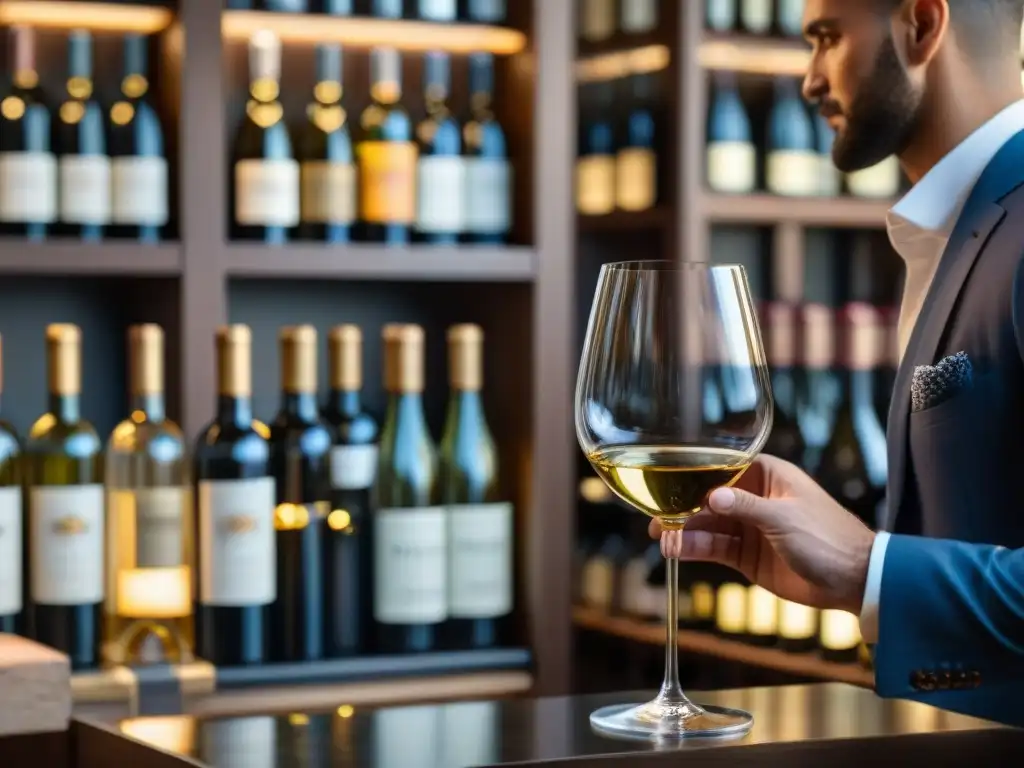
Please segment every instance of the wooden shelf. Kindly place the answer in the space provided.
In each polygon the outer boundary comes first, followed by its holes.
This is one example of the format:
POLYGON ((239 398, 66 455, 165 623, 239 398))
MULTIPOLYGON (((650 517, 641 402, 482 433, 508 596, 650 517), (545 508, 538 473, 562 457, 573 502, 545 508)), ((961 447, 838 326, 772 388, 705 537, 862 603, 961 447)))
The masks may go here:
POLYGON ((654 43, 618 51, 597 54, 578 59, 575 68, 577 82, 582 83, 610 81, 635 75, 651 73, 667 69, 671 62, 671 52, 668 46, 658 43, 654 43))
POLYGON ((20 239, 0 239, 0 275, 82 275, 136 277, 172 277, 181 275, 181 248, 175 243, 148 245, 124 241, 110 241, 91 243, 71 240, 28 243, 20 239))
POLYGON ((874 200, 845 197, 797 198, 758 194, 746 196, 705 193, 702 200, 703 215, 712 223, 730 224, 772 225, 784 222, 792 222, 808 227, 867 229, 883 229, 886 224, 886 214, 895 202, 891 200, 874 200))
POLYGON ((393 247, 370 244, 348 244, 334 247, 315 244, 296 244, 280 247, 240 244, 228 245, 225 254, 225 270, 230 277, 249 278, 338 279, 361 280, 487 282, 531 282, 536 276, 535 252, 531 248, 512 246, 442 246, 414 245, 406 247, 393 247))
POLYGON ((810 61, 810 49, 804 41, 770 37, 705 33, 697 52, 698 62, 705 69, 764 75, 786 75, 796 77, 804 77, 810 61))
POLYGON ((526 45, 526 36, 518 30, 503 27, 463 23, 445 24, 417 21, 335 16, 320 14, 298 14, 237 10, 223 12, 221 25, 222 33, 226 39, 247 40, 259 30, 271 30, 284 42, 331 42, 358 48, 386 45, 407 51, 443 50, 453 53, 489 52, 498 55, 510 55, 522 51, 526 45))
POLYGON ((634 212, 617 211, 603 216, 583 215, 577 215, 577 228, 580 233, 600 232, 625 232, 661 229, 671 222, 672 209, 667 206, 661 206, 644 211, 634 212))
MULTIPOLYGON (((860 666, 825 661, 813 654, 793 654, 778 649, 757 647, 719 637, 713 634, 680 629, 678 646, 684 650, 761 668, 871 688, 874 684, 874 675, 860 666)), ((665 641, 665 627, 659 624, 651 624, 627 618, 609 616, 593 609, 577 606, 573 610, 573 623, 578 627, 645 644, 663 645, 665 641)))
POLYGON ((160 32, 169 27, 174 20, 173 11, 159 3, 139 4, 121 4, 97 2, 62 2, 46 0, 1 0, 0 5, 0 25, 7 26, 19 24, 40 28, 81 29, 109 32, 151 34, 160 32))

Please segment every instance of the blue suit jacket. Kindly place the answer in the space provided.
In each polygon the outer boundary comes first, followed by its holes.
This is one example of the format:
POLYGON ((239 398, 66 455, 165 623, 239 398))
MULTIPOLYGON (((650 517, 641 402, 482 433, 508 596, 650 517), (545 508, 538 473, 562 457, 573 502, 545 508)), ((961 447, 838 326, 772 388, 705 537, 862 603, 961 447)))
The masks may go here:
POLYGON ((910 698, 975 715, 1024 724, 1024 394, 1024 130, 1001 147, 973 189, 943 255, 901 362, 890 408, 888 428, 889 462, 888 511, 881 528, 894 532, 886 551, 880 596, 879 637, 875 650, 876 686, 880 695, 910 698), (915 365, 933 365, 942 357, 964 350, 974 370, 972 386, 933 406, 911 414, 911 383, 915 365))

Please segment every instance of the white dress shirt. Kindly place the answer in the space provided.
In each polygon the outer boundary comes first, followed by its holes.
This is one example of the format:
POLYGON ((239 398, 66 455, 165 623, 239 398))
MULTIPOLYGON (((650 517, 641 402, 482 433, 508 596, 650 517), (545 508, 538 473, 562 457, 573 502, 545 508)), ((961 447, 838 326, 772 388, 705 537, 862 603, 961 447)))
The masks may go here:
MULTIPOLYGON (((887 228, 891 245, 906 263, 906 279, 900 312, 898 332, 901 355, 905 349, 949 238, 970 192, 988 164, 1007 141, 1024 128, 1024 99, 1007 107, 975 131, 936 164, 887 214, 887 228)), ((889 536, 887 532, 878 532, 871 552, 864 599, 860 615, 861 634, 866 642, 873 643, 878 640, 878 611, 885 552, 889 536)))

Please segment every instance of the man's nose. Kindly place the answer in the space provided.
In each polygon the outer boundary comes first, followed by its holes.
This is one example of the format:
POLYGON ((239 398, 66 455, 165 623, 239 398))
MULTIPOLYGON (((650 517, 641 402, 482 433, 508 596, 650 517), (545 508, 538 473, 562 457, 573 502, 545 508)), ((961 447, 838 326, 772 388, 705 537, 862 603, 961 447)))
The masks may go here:
POLYGON ((811 103, 815 103, 821 100, 824 94, 827 93, 828 87, 826 79, 818 73, 811 70, 805 76, 802 85, 802 94, 805 100, 811 103))

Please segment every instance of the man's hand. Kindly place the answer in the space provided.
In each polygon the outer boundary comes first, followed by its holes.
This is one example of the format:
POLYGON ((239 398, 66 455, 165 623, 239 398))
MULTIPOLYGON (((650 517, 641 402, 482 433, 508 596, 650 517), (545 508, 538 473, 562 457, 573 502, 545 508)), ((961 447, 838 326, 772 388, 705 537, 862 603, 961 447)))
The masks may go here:
POLYGON ((761 455, 732 488, 718 488, 709 495, 709 507, 687 521, 684 531, 663 531, 656 519, 649 525, 652 538, 660 537, 663 554, 684 560, 713 561, 732 567, 752 581, 786 600, 821 608, 834 608, 860 614, 874 532, 843 508, 797 466, 775 457, 761 455))

